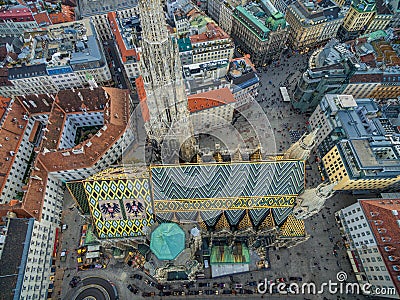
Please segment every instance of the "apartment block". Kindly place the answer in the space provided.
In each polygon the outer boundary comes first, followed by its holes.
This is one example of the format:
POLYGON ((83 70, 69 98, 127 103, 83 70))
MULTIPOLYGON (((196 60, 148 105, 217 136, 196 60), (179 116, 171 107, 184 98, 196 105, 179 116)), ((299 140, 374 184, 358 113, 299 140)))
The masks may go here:
POLYGON ((289 5, 286 12, 286 20, 289 25, 289 31, 288 44, 294 49, 298 51, 307 51, 315 47, 318 47, 332 38, 336 36, 337 31, 339 27, 343 22, 344 18, 344 14, 341 8, 334 2, 330 0, 316 1, 307 1, 297 0, 297 1, 289 5))
POLYGON ((227 88, 223 88, 189 96, 188 99, 188 106, 190 113, 190 118, 192 122, 194 130, 200 133, 211 132, 212 130, 222 126, 226 126, 231 124, 233 117, 235 99, 231 91, 227 88))
POLYGON ((395 127, 390 125, 390 121, 372 99, 355 99, 350 95, 326 94, 309 119, 309 125, 312 130, 319 128, 316 137, 316 145, 322 158, 338 141, 343 139, 364 138, 374 136, 383 136, 391 134, 395 134, 395 127))
POLYGON ((133 86, 135 80, 139 75, 139 56, 138 52, 137 47, 141 38, 140 25, 140 21, 138 16, 126 18, 118 18, 118 14, 114 12, 110 12, 108 15, 108 20, 113 33, 113 34, 118 51, 118 53, 120 60, 123 64, 125 71, 127 77, 133 86))
POLYGON ((258 94, 258 88, 260 84, 260 80, 256 72, 255 68, 250 59, 249 56, 244 56, 246 57, 232 59, 230 63, 229 70, 226 76, 226 78, 230 85, 231 90, 235 99, 234 104, 235 108, 243 107, 253 102, 255 98, 258 94))
POLYGON ((340 43, 334 39, 329 42, 325 47, 317 50, 310 57, 308 69, 303 74, 297 86, 293 96, 293 106, 303 112, 312 112, 317 106, 326 93, 338 93, 351 95, 355 98, 373 98, 378 99, 397 98, 400 94, 400 76, 398 67, 400 60, 397 50, 397 46, 395 42, 390 40, 386 32, 382 31, 378 31, 361 37, 353 41, 346 43, 340 43))
POLYGON ((262 66, 267 64, 273 60, 279 58, 282 50, 286 46, 286 42, 288 34, 288 25, 284 17, 272 4, 269 0, 263 0, 258 3, 252 2, 244 6, 237 6, 234 11, 232 27, 232 36, 238 48, 238 51, 243 54, 249 54, 252 61, 256 66, 262 66))
POLYGON ((123 0, 109 1, 111 0, 101 1, 84 0, 79 2, 76 10, 77 18, 82 19, 88 18, 92 21, 101 40, 104 41, 112 39, 112 32, 108 22, 108 18, 107 14, 110 12, 116 12, 119 17, 126 18, 132 17, 138 15, 138 5, 137 0, 123 0))
POLYGON ((71 180, 84 179, 108 167, 118 159, 134 139, 131 121, 131 100, 128 91, 112 88, 94 88, 61 91, 56 94, 37 94, 14 97, 4 117, 0 139, 9 141, 0 147, 4 159, 2 163, 4 172, 1 177, 1 192, 0 217, 12 216, 20 218, 34 218, 25 268, 21 282, 20 299, 46 299, 53 272, 51 267, 55 254, 54 246, 61 219, 62 202, 65 188, 64 183, 71 180), (96 130, 87 136, 81 134, 90 127, 96 130))
POLYGON ((351 2, 350 7, 347 12, 343 22, 338 31, 337 37, 342 41, 351 40, 357 38, 360 34, 364 33, 368 26, 372 21, 376 13, 376 0, 355 0, 351 2))
POLYGON ((378 136, 378 137, 354 139, 344 139, 338 142, 322 159, 324 168, 331 182, 338 182, 334 189, 337 190, 356 190, 360 191, 375 190, 385 190, 398 185, 400 181, 400 156, 398 144, 398 136, 392 136, 386 137, 378 136))
POLYGON ((24 32, 24 42, 26 46, 21 49, 21 52, 15 60, 8 63, 8 81, 12 84, 0 86, 0 94, 7 97, 19 95, 54 93, 61 90, 76 88, 80 88, 89 86, 91 80, 101 84, 107 84, 111 82, 111 74, 104 55, 102 46, 98 39, 95 29, 89 20, 79 21, 48 26, 46 29, 33 30, 24 32))
POLYGON ((229 65, 229 60, 233 57, 234 49, 233 43, 229 35, 224 32, 221 28, 213 23, 207 23, 206 28, 208 29, 204 33, 192 35, 189 38, 179 39, 178 44, 179 53, 183 69, 184 78, 188 80, 207 80, 223 78, 227 73, 229 65))
POLYGON ((398 234, 400 232, 398 211, 400 208, 400 201, 397 199, 391 199, 380 198, 376 199, 362 199, 355 203, 339 211, 335 215, 340 227, 341 233, 344 239, 348 257, 357 280, 361 284, 371 284, 370 295, 376 299, 383 298, 399 299, 400 281, 399 253, 397 249, 399 245, 398 234))

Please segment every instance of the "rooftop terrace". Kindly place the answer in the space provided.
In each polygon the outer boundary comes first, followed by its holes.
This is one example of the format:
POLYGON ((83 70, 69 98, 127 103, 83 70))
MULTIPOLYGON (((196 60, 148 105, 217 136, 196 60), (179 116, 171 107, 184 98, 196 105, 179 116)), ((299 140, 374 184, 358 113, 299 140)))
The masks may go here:
POLYGON ((90 68, 99 67, 104 64, 104 59, 97 41, 97 38, 92 30, 92 26, 89 20, 78 21, 49 26, 45 29, 29 30, 24 33, 24 44, 18 57, 16 62, 9 63, 9 77, 12 79, 49 74, 50 75, 67 73, 73 70, 80 70, 90 68))

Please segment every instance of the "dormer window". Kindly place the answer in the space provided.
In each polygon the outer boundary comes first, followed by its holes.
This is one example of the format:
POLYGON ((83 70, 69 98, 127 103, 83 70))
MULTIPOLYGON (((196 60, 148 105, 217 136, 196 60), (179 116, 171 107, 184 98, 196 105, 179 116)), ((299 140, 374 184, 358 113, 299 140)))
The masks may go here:
POLYGON ((385 246, 384 249, 386 252, 389 252, 396 249, 397 248, 395 248, 391 246, 385 246))
POLYGON ((400 267, 398 265, 394 265, 393 268, 394 271, 400 271, 400 267))
POLYGON ((370 215, 373 217, 377 216, 380 214, 377 212, 370 212, 370 215))
POLYGON ((388 257, 389 261, 393 261, 392 262, 397 260, 397 257, 391 255, 389 256, 388 257))
POLYGON ((383 223, 383 221, 381 220, 375 220, 374 223, 376 225, 382 225, 383 223))
POLYGON ((386 233, 387 231, 387 229, 383 228, 378 228, 378 230, 377 228, 378 232, 382 234, 382 233, 386 233))
POLYGON ((391 237, 383 237, 381 238, 383 242, 390 242, 391 241, 391 237))

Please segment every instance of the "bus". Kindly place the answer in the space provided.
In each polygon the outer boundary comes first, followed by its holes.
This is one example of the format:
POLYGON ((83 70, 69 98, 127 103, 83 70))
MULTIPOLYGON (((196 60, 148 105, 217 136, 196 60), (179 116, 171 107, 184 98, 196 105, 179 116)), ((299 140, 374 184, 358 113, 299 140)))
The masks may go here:
POLYGON ((280 91, 283 98, 284 103, 285 102, 289 102, 291 101, 286 87, 280 87, 280 91))

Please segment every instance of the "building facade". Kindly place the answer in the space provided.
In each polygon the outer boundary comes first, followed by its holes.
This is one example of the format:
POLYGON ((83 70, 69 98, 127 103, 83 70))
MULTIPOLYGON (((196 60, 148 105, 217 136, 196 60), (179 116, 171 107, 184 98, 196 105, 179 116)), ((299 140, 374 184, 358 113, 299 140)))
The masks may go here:
POLYGON ((362 284, 370 283, 371 287, 371 295, 375 298, 384 297, 395 299, 399 299, 399 272, 397 250, 397 234, 399 221, 397 212, 400 207, 398 199, 369 199, 367 200, 358 200, 358 202, 339 211, 335 215, 340 227, 340 231, 346 242, 347 253, 358 282, 362 284))
POLYGON ((353 53, 341 45, 340 45, 338 41, 333 39, 322 49, 316 50, 311 56, 309 60, 309 65, 307 71, 303 73, 296 87, 292 100, 293 107, 303 112, 313 112, 320 101, 326 93, 339 93, 343 88, 342 86, 355 71, 358 65, 353 53))
MULTIPOLYGON (((319 155, 324 156, 335 144, 335 142, 344 138, 365 137, 373 133, 372 127, 368 127, 367 119, 376 117, 379 110, 378 107, 372 99, 355 99, 350 95, 326 94, 308 120, 309 125, 312 130, 319 128, 316 138, 316 146, 319 147, 319 155)), ((385 132, 375 130, 375 134, 386 134, 385 132)))
POLYGON ((260 66, 265 65, 275 59, 279 59, 281 52, 286 45, 286 41, 288 34, 288 26, 283 15, 273 6, 269 0, 263 0, 259 3, 250 3, 244 6, 237 6, 234 11, 232 29, 232 36, 239 49, 242 54, 249 54, 252 61, 256 66, 260 66))
POLYGON ((348 43, 340 43, 334 39, 329 42, 324 48, 316 50, 310 57, 308 69, 302 76, 298 83, 294 93, 292 102, 294 107, 304 112, 312 112, 316 107, 326 93, 339 93, 352 95, 355 98, 372 98, 379 99, 396 98, 400 95, 399 72, 400 58, 395 49, 396 47, 395 42, 390 40, 387 34, 383 31, 379 31, 365 36, 348 43))
POLYGON ((230 85, 230 88, 234 96, 235 100, 235 108, 242 107, 254 101, 254 100, 258 94, 258 88, 260 84, 260 80, 253 65, 248 56, 240 58, 236 58, 231 60, 228 74, 227 74, 226 78, 230 85))
POLYGON ((356 38, 366 30, 368 26, 372 21, 376 13, 376 4, 375 0, 356 0, 351 2, 350 8, 347 12, 343 22, 338 31, 337 37, 342 41, 351 40, 356 38))
POLYGON ((215 129, 221 127, 226 126, 231 124, 233 118, 233 114, 235 106, 235 98, 231 91, 227 88, 223 88, 189 96, 188 99, 189 110, 191 114, 190 116, 193 126, 195 134, 210 132, 215 129))
POLYGON ((108 19, 107 13, 112 12, 117 12, 118 17, 125 18, 133 17, 138 15, 138 4, 137 0, 133 0, 121 1, 123 0, 111 1, 109 0, 100 2, 93 0, 84 0, 79 2, 76 11, 77 18, 81 19, 90 18, 94 25, 98 34, 100 39, 103 41, 112 39, 113 35, 109 24, 108 19))
POLYGON ((26 6, 20 5, 15 5, 17 6, 5 7, 1 8, 0 21, 0 36, 4 37, 9 36, 13 36, 17 37, 23 34, 25 30, 37 28, 38 25, 32 14, 31 10, 26 6))
POLYGON ((139 54, 137 49, 137 45, 139 45, 139 41, 141 37, 140 30, 140 22, 138 16, 125 18, 120 18, 116 12, 109 12, 108 15, 108 21, 112 30, 113 36, 115 40, 118 51, 118 56, 124 67, 125 73, 132 86, 134 85, 135 80, 139 75, 139 54))
POLYGON ((289 25, 289 32, 288 43, 294 50, 301 51, 306 51, 319 46, 336 36, 337 31, 340 25, 343 23, 344 15, 341 8, 334 2, 330 0, 309 2, 299 0, 287 6, 286 19, 289 25))
POLYGON ((395 143, 391 137, 384 138, 380 137, 379 138, 345 139, 339 142, 321 159, 326 172, 331 182, 338 182, 334 189, 337 190, 357 190, 361 191, 374 190, 383 190, 398 186, 400 179, 400 175, 399 154, 395 143))

